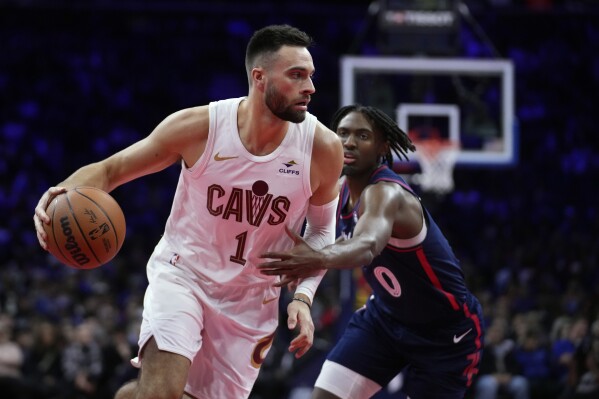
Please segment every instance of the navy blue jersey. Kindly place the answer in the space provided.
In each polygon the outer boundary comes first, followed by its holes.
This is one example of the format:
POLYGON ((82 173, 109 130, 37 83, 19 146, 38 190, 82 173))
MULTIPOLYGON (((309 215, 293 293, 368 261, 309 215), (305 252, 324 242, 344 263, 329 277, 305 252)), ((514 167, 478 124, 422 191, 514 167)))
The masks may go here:
MULTIPOLYGON (((415 328, 422 327, 426 328, 458 320, 464 318, 463 307, 469 295, 459 262, 445 237, 427 210, 422 205, 427 232, 423 243, 409 248, 400 248, 393 245, 393 238, 386 246, 380 254, 368 265, 362 267, 364 275, 374 292, 374 296, 371 300, 381 312, 407 327, 415 328)), ((349 198, 349 188, 345 182, 341 188, 337 229, 337 234, 350 237, 357 222, 360 203, 356 203, 353 209, 347 209, 349 198)), ((370 177, 369 184, 375 184, 382 181, 397 183, 413 195, 418 197, 404 180, 386 166, 381 166, 370 177)))
MULTIPOLYGON (((477 299, 467 289, 459 262, 448 242, 426 209, 422 205, 426 236, 412 240, 400 240, 392 237, 380 254, 369 264, 362 267, 364 275, 374 293, 363 308, 354 313, 340 339, 327 356, 328 360, 346 367, 384 387, 399 373, 403 373, 404 381, 401 390, 411 398, 426 399, 462 399, 477 373, 483 345, 482 309, 477 299)), ((351 237, 359 216, 360 201, 348 210, 349 187, 343 182, 338 209, 337 235, 351 237)), ((416 194, 402 178, 385 166, 380 166, 370 177, 369 184, 376 184, 381 181, 397 183, 417 198, 416 194)))

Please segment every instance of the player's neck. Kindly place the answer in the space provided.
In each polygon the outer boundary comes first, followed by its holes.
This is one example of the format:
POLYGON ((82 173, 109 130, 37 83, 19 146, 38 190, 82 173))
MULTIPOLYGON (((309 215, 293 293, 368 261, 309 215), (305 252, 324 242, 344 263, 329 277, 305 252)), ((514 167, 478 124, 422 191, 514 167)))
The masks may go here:
POLYGON ((240 139, 245 148, 251 153, 258 156, 266 155, 274 151, 280 145, 284 138, 289 127, 289 122, 282 120, 274 115, 268 108, 249 98, 240 103, 237 120, 238 128, 240 139))
POLYGON ((360 197, 365 188, 369 185, 371 177, 378 168, 378 165, 376 168, 364 170, 360 172, 347 173, 345 177, 349 188, 350 194, 350 200, 352 204, 356 202, 360 197))
POLYGON ((365 188, 368 186, 369 180, 369 176, 363 177, 365 176, 353 176, 351 177, 347 177, 346 179, 349 189, 349 196, 350 210, 356 204, 365 188))

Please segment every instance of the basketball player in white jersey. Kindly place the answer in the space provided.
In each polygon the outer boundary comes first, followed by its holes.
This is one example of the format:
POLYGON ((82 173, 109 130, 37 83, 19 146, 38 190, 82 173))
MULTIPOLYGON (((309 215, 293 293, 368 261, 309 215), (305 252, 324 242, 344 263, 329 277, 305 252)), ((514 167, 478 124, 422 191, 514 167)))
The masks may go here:
MULTIPOLYGON (((43 194, 35 210, 34 222, 40 245, 47 249, 47 238, 42 225, 50 222, 45 210, 52 198, 70 188, 81 185, 97 187, 108 192, 129 181, 164 169, 178 161, 182 169, 166 228, 147 265, 149 285, 146 292, 139 343, 140 351, 132 363, 141 369, 138 379, 123 386, 116 394, 116 399, 150 398, 239 399, 248 397, 263 361, 272 343, 277 325, 279 288, 274 287, 277 278, 262 275, 256 268, 261 253, 291 249, 293 243, 285 232, 285 225, 299 233, 306 218, 307 224, 304 236, 311 245, 318 248, 333 242, 338 191, 337 182, 343 163, 343 149, 337 136, 306 111, 315 89, 311 78, 315 70, 310 52, 311 38, 303 32, 287 25, 273 25, 255 32, 247 47, 246 60, 249 88, 248 97, 224 100, 176 112, 161 122, 149 136, 104 160, 82 167, 64 181, 43 194)), ((314 328, 310 313, 311 302, 322 275, 318 274, 301 280, 288 307, 288 328, 300 330, 288 348, 299 358, 312 346, 314 328)))

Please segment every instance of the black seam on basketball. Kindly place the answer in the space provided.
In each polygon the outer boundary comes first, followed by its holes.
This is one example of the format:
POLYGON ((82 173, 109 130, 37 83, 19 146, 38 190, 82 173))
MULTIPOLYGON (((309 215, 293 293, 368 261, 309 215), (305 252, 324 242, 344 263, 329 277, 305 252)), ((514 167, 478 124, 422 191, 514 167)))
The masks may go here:
MULTIPOLYGON (((89 249, 91 254, 93 254, 94 257, 98 263, 98 265, 102 265, 103 264, 95 253, 94 249, 93 248, 89 243, 85 234, 84 234, 71 205, 71 202, 68 195, 69 194, 67 191, 66 195, 67 203, 69 207, 70 212, 73 217, 74 221, 82 236, 86 244, 89 249)), ((75 190, 75 192, 79 193, 79 192, 75 190)))
MULTIPOLYGON (((84 197, 88 199, 98 207, 102 212, 103 213, 110 224, 115 237, 116 243, 116 251, 118 252, 120 249, 117 230, 114 225, 110 217, 103 207, 101 207, 98 203, 88 196, 81 192, 76 188, 75 191, 84 197)), ((103 192, 102 190, 92 187, 88 187, 86 188, 92 189, 103 192)))

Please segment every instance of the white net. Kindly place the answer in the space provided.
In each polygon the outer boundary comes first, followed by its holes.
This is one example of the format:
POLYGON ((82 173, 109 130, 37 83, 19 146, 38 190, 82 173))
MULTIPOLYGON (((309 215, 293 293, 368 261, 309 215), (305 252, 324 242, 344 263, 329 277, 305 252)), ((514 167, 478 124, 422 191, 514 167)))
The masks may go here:
POLYGON ((420 186, 423 191, 445 194, 454 190, 454 182, 453 173, 455 165, 459 152, 459 144, 448 140, 432 139, 415 141, 417 158, 422 172, 414 175, 412 181, 420 186))

